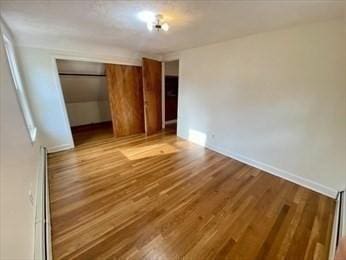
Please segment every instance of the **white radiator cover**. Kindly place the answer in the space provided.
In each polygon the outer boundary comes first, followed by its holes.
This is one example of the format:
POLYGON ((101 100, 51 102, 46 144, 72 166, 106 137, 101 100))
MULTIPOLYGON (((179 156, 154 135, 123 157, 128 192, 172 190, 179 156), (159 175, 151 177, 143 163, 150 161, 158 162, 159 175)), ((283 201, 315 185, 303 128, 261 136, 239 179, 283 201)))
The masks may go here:
POLYGON ((45 147, 41 147, 41 163, 37 179, 36 202, 35 228, 35 237, 34 260, 48 260, 52 259, 51 240, 51 229, 50 218, 49 195, 49 191, 47 171, 47 150, 45 147))
POLYGON ((346 194, 346 190, 345 189, 344 194, 342 202, 342 207, 341 220, 342 222, 341 221, 342 229, 342 236, 346 236, 346 197, 345 199, 346 194))
POLYGON ((334 217, 332 233, 330 246, 329 255, 329 260, 334 260, 336 251, 337 250, 338 242, 342 237, 346 236, 346 202, 345 195, 346 191, 340 191, 336 199, 336 203, 334 217))

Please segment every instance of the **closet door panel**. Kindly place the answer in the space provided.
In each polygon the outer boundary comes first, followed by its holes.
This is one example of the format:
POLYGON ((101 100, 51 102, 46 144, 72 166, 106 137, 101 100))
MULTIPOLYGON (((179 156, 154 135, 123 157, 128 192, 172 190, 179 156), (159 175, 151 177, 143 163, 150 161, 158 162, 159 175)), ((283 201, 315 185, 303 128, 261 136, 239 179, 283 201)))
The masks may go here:
POLYGON ((134 66, 110 64, 106 64, 106 72, 109 97, 113 126, 114 135, 117 137, 126 136, 144 132, 144 115, 143 94, 142 73, 142 69, 138 66, 134 66))
POLYGON ((154 60, 143 58, 143 68, 142 66, 143 74, 143 84, 144 106, 145 128, 146 135, 150 135, 159 132, 162 128, 162 104, 161 89, 162 81, 161 62, 154 60))

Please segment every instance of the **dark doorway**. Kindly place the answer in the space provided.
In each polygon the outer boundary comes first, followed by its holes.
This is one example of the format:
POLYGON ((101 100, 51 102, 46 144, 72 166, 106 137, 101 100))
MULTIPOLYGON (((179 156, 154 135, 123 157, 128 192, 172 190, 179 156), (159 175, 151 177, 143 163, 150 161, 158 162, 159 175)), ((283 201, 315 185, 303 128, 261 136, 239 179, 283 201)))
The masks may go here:
POLYGON ((177 59, 176 61, 166 62, 165 65, 165 124, 166 128, 176 128, 177 120, 178 104, 178 100, 179 70, 179 62, 177 59))

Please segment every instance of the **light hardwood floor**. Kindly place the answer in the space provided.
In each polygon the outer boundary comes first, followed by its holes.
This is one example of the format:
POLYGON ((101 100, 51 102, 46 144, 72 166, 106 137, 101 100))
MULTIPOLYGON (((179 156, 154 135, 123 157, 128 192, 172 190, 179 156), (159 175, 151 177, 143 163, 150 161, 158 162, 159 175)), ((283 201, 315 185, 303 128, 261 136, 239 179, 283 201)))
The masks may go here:
POLYGON ((219 154, 176 137, 174 132, 169 131, 147 137, 143 134, 117 139, 111 138, 111 130, 100 129, 96 131, 78 132, 74 136, 79 145, 73 150, 49 155, 49 173, 52 226, 53 254, 55 259, 174 259, 183 257, 189 259, 327 259, 335 201, 329 198, 219 154))

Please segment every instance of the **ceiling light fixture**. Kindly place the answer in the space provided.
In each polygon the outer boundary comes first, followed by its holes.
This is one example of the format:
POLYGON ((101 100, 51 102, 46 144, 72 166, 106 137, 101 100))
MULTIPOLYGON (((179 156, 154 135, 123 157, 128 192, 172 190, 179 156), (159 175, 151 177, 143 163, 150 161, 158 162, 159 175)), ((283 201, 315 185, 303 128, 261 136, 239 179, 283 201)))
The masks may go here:
POLYGON ((158 31, 162 30, 166 32, 169 30, 169 25, 166 21, 165 23, 163 16, 160 14, 153 16, 153 14, 149 12, 144 12, 139 16, 141 20, 146 22, 147 24, 147 28, 149 31, 153 31, 154 30, 158 31))

